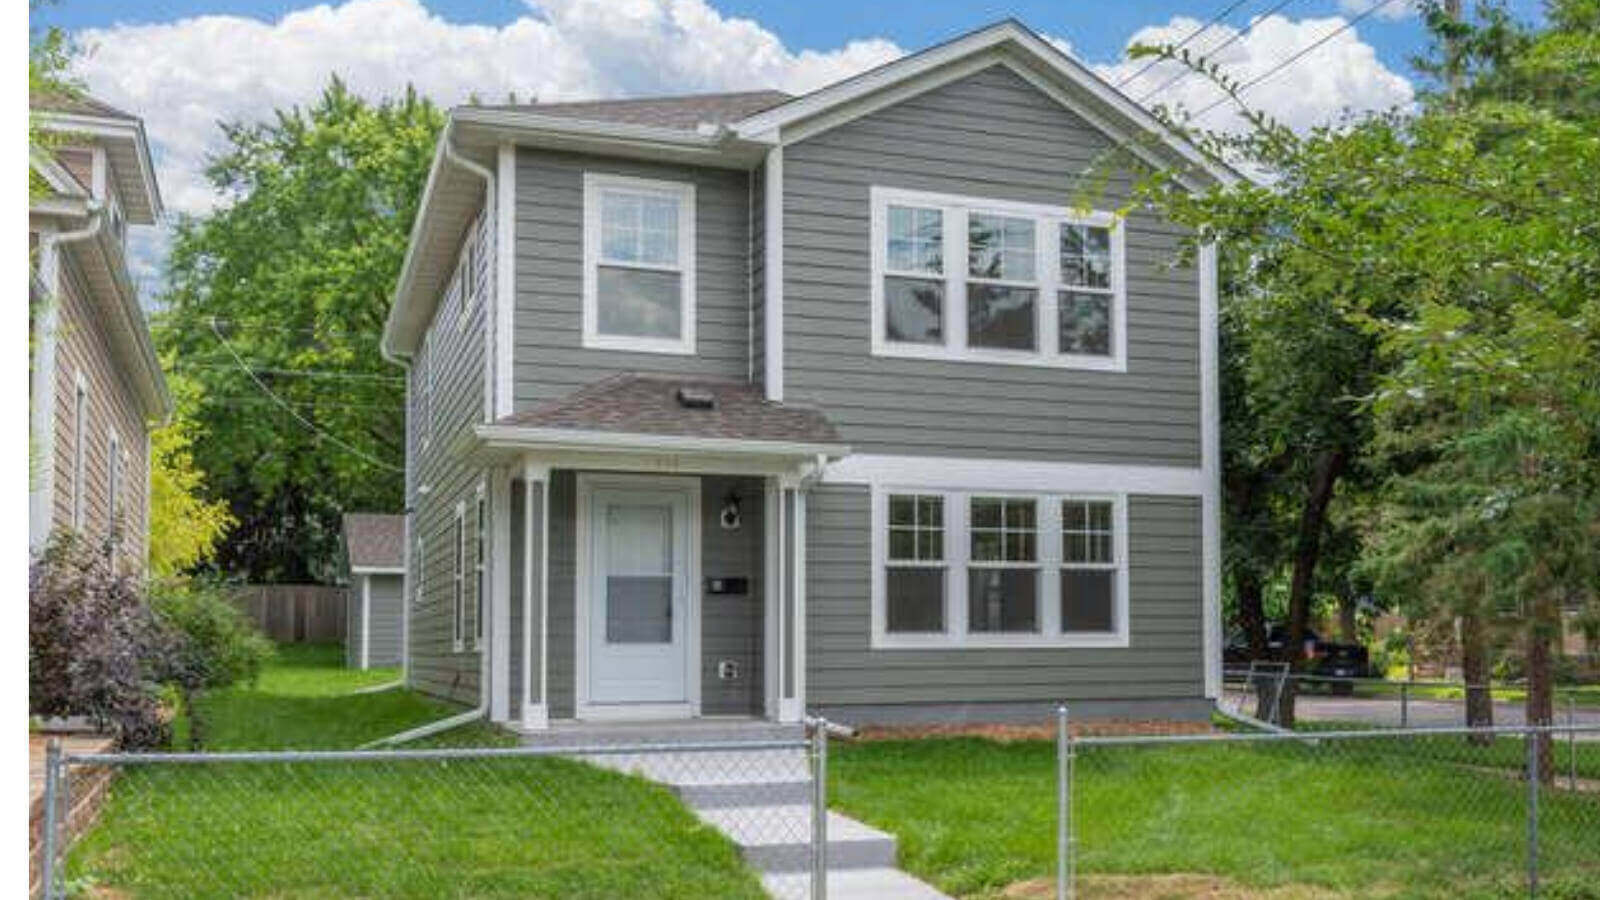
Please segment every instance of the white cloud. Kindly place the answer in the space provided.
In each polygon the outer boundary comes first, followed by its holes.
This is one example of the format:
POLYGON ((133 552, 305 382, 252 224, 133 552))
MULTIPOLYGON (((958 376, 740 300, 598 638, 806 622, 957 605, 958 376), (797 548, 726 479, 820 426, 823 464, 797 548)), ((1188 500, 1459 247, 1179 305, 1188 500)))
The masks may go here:
MULTIPOLYGON (((1391 0, 1373 12, 1372 18, 1391 22, 1403 20, 1417 14, 1419 6, 1418 0, 1391 0)), ((1348 15, 1358 15, 1373 7, 1374 2, 1382 2, 1382 0, 1339 0, 1339 10, 1348 15)))
MULTIPOLYGON (((1344 111, 1361 112, 1409 106, 1415 95, 1408 79, 1384 66, 1373 47, 1359 38, 1359 27, 1346 30, 1247 91, 1243 96, 1252 107, 1263 109, 1293 128, 1302 129, 1336 120, 1344 111)), ((1247 83, 1342 27, 1347 20, 1339 18, 1293 20, 1275 15, 1260 20, 1242 37, 1235 39, 1242 29, 1222 26, 1212 28, 1185 46, 1195 55, 1217 62, 1228 77, 1247 83)), ((1095 67, 1114 84, 1132 78, 1122 89, 1136 99, 1197 112, 1217 102, 1224 93, 1207 78, 1193 73, 1164 88, 1184 67, 1177 62, 1162 62, 1134 78, 1150 60, 1133 60, 1095 67)), ((1177 44, 1203 23, 1180 15, 1164 25, 1142 28, 1131 37, 1128 44, 1177 44)), ((1224 128, 1237 121, 1231 103, 1224 103, 1199 122, 1207 127, 1224 128)))

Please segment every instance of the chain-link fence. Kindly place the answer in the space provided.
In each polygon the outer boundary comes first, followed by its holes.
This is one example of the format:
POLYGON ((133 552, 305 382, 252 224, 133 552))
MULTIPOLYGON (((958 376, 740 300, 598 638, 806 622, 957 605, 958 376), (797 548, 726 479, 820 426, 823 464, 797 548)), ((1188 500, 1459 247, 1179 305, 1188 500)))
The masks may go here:
POLYGON ((822 896, 827 834, 815 770, 825 764, 827 729, 817 727, 809 739, 650 745, 384 751, 181 754, 63 754, 54 746, 46 763, 43 893, 47 896, 186 897, 489 897, 699 897, 822 896), (74 795, 92 787, 105 793, 90 822, 69 824, 61 811, 74 808, 74 795))
MULTIPOLYGON (((1220 706, 1231 713, 1279 725, 1282 710, 1276 699, 1293 693, 1295 723, 1316 726, 1395 728, 1448 727, 1465 723, 1468 688, 1463 682, 1337 677, 1291 672, 1286 662, 1258 662, 1226 670, 1220 706)), ((1600 709, 1592 689, 1554 686, 1552 724, 1571 726, 1600 725, 1600 709)), ((1528 722, 1522 698, 1525 684, 1494 684, 1481 686, 1489 695, 1489 713, 1495 725, 1542 724, 1528 722)))
POLYGON ((1359 896, 1504 896, 1521 894, 1600 898, 1600 726, 1576 726, 1227 733, 1155 737, 1067 737, 1064 711, 1058 750, 1058 897, 1220 890, 1217 885, 1178 885, 1170 873, 1232 872, 1262 885, 1316 886, 1311 892, 1359 896))

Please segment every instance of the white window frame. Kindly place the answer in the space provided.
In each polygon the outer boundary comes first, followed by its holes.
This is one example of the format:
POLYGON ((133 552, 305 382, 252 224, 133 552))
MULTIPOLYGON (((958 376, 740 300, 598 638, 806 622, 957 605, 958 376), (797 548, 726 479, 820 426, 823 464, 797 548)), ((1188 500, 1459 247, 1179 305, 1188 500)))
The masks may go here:
POLYGON ((1126 492, 1039 492, 967 487, 945 488, 889 482, 871 485, 871 649, 1125 648, 1129 646, 1129 598, 1128 505, 1126 492), (971 498, 975 497, 1032 500, 1036 503, 1037 562, 1024 566, 1038 571, 1039 632, 1033 633, 968 632, 968 571, 970 563, 971 498), (944 496, 946 630, 942 633, 892 633, 887 631, 887 545, 889 496, 894 495, 944 496), (1061 504, 1068 500, 1112 503, 1114 582, 1113 629, 1106 632, 1062 632, 1059 571, 1064 567, 1061 528, 1061 504))
POLYGON ((949 498, 942 490, 906 490, 884 492, 882 500, 882 515, 874 514, 875 527, 882 529, 880 538, 882 545, 881 566, 875 566, 875 580, 881 582, 881 589, 878 593, 881 616, 875 616, 875 622, 881 621, 882 630, 887 630, 887 573, 889 568, 930 569, 936 568, 941 571, 944 584, 945 609, 942 617, 945 624, 945 632, 900 632, 895 634, 895 639, 910 644, 926 643, 933 646, 943 645, 951 627, 949 602, 953 567, 951 563, 952 553, 950 542, 953 531, 949 498), (893 560, 888 555, 889 513, 889 498, 891 494, 895 496, 909 496, 915 498, 936 497, 941 501, 940 524, 942 554, 936 559, 893 560))
POLYGON ((475 217, 472 223, 469 227, 457 260, 458 292, 457 333, 465 332, 477 299, 476 276, 480 219, 475 217))
POLYGON ((582 340, 584 348, 687 355, 696 353, 696 282, 695 187, 693 183, 645 179, 585 171, 583 178, 584 215, 582 340), (680 275, 680 327, 677 339, 601 334, 598 323, 598 269, 602 264, 650 271, 672 272, 680 275), (603 195, 608 189, 668 197, 678 202, 678 264, 674 266, 603 259, 601 210, 603 195))
POLYGON ((485 619, 488 608, 486 600, 489 585, 487 564, 488 546, 487 538, 490 525, 485 483, 480 482, 476 489, 474 502, 475 528, 473 546, 474 600, 474 618, 472 644, 474 650, 481 649, 485 635, 485 619))
POLYGON ((985 631, 974 633, 984 640, 993 637, 1032 637, 1048 633, 1043 606, 1045 602, 1045 551, 1041 544, 1046 537, 1046 512, 1038 494, 978 490, 964 493, 958 500, 960 506, 958 513, 966 519, 962 538, 966 542, 960 554, 963 561, 962 584, 963 631, 971 635, 970 576, 971 570, 1030 571, 1036 574, 1036 630, 1032 632, 985 631), (1032 503, 1034 510, 1034 526, 1035 558, 1027 561, 1005 561, 1005 535, 1014 531, 1004 523, 1004 507, 999 532, 1001 539, 1001 559, 980 561, 972 558, 972 502, 979 499, 1015 503, 1032 503))
POLYGON ((1127 327, 1125 221, 1114 212, 1077 210, 1058 206, 875 186, 870 189, 871 348, 873 356, 1125 372, 1127 327), (973 212, 1034 219, 1035 227, 1036 282, 1028 284, 984 279, 980 281, 1034 288, 1038 293, 1035 312, 1035 351, 969 347, 967 341, 968 215, 973 212), (884 276, 916 277, 886 269, 888 228, 887 217, 889 205, 942 209, 943 215, 945 305, 942 344, 891 341, 886 338, 884 276), (1111 351, 1110 355, 1059 353, 1059 291, 1079 289, 1060 281, 1060 228, 1062 224, 1085 225, 1109 229, 1111 257, 1111 351))
POLYGON ((455 507, 453 521, 454 533, 453 540, 451 628, 453 651, 459 653, 465 650, 466 611, 465 598, 465 565, 466 543, 465 506, 464 502, 458 502, 455 507))
POLYGON ((114 553, 121 541, 121 535, 118 525, 118 517, 124 513, 122 498, 123 483, 124 479, 121 464, 121 458, 123 454, 121 438, 115 428, 107 428, 106 480, 107 490, 106 509, 107 513, 106 530, 108 553, 114 553))
POLYGON ((90 395, 87 381, 79 371, 75 376, 73 420, 74 427, 73 436, 71 525, 74 531, 80 531, 84 525, 86 496, 85 486, 90 395))

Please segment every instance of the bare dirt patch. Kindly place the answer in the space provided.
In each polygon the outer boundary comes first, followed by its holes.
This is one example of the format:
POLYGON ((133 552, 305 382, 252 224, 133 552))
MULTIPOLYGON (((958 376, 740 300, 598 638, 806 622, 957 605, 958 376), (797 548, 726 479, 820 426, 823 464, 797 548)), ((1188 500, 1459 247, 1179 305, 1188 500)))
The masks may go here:
MULTIPOLYGON (((1271 887, 1250 887, 1219 876, 1190 873, 1147 875, 1091 875, 1079 877, 1077 896, 1099 900, 1246 900, 1309 900, 1347 896, 1329 889, 1304 885, 1286 885, 1271 887)), ((1048 900, 1055 897, 1055 882, 1051 879, 1035 879, 1011 884, 999 894, 1007 900, 1048 900)))
MULTIPOLYGON (((1057 726, 1052 722, 1008 724, 936 724, 893 726, 866 726, 859 729, 856 736, 857 740, 910 740, 946 737, 976 737, 1005 742, 1055 739, 1057 726)), ((1154 720, 1107 720, 1076 721, 1069 726, 1073 737, 1098 736, 1167 735, 1206 734, 1215 730, 1209 723, 1154 720)))

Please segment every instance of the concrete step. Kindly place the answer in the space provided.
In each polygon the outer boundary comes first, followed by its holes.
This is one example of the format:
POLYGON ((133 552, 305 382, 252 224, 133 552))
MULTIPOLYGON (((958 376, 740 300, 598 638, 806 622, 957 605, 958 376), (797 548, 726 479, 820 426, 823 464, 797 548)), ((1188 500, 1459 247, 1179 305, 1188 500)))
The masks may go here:
POLYGON ((736 718, 722 719, 711 718, 682 721, 631 721, 602 723, 567 721, 552 723, 548 729, 522 731, 522 742, 528 746, 572 747, 628 745, 661 745, 701 743, 804 740, 804 730, 802 725, 736 718))
POLYGON ((807 781, 794 780, 777 782, 674 784, 668 786, 687 806, 697 810, 807 804, 811 801, 812 785, 807 781))
MULTIPOLYGON (((763 873, 809 871, 811 864, 811 807, 805 803, 767 806, 704 809, 694 811, 701 819, 724 833, 737 845, 748 863, 763 873)), ((896 839, 890 835, 845 816, 828 812, 828 870, 894 867, 896 859, 896 839)))
MULTIPOLYGON (((827 895, 830 900, 931 900, 948 900, 947 896, 926 883, 896 869, 888 867, 836 870, 831 867, 827 877, 827 895)), ((786 872, 765 874, 762 878, 763 885, 773 897, 804 897, 809 895, 809 873, 786 872)))

